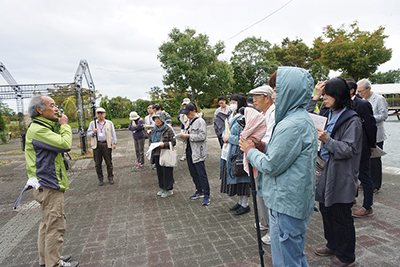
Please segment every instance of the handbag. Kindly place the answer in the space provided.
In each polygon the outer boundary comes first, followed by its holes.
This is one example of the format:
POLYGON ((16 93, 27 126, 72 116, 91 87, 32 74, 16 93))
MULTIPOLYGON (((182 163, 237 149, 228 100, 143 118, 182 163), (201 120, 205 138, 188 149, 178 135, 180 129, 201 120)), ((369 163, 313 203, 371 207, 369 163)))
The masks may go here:
POLYGON ((239 147, 235 150, 237 151, 229 156, 230 164, 230 173, 232 177, 248 176, 247 172, 245 172, 244 167, 243 160, 244 152, 241 151, 240 152, 239 147))
POLYGON ((171 142, 169 142, 169 149, 161 149, 159 161, 160 166, 167 167, 175 167, 177 163, 177 152, 173 147, 171 142))

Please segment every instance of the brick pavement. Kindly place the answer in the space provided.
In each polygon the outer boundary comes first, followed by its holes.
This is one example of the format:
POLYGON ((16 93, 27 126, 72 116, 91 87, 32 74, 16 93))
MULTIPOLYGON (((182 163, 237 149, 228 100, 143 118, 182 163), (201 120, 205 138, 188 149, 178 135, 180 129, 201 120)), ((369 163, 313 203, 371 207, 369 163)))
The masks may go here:
MULTIPOLYGON (((211 186, 211 206, 203 207, 200 200, 189 200, 189 195, 193 193, 194 188, 185 162, 180 162, 174 170, 175 184, 173 196, 163 199, 155 195, 158 189, 156 174, 147 164, 142 170, 134 171, 132 167, 135 159, 131 134, 127 131, 118 131, 119 144, 113 155, 116 184, 98 187, 93 160, 87 159, 75 162, 69 174, 71 185, 65 196, 66 200, 67 231, 64 240, 64 252, 73 254, 73 260, 80 260, 80 266, 259 266, 259 260, 253 212, 239 217, 228 211, 229 207, 235 204, 236 198, 230 198, 219 192, 219 151, 217 139, 210 134, 208 143, 211 154, 206 164, 211 186)), ((0 168, 0 266, 38 266, 37 247, 36 242, 38 222, 40 218, 38 206, 33 200, 31 192, 25 193, 18 212, 11 212, 13 204, 25 182, 24 165, 23 156, 16 161, 0 168)), ((356 254, 358 266, 399 266, 400 255, 397 251, 400 247, 400 223, 399 168, 384 168, 384 183, 381 192, 375 196, 374 216, 356 220, 357 241, 356 254)), ((306 247, 307 258, 310 266, 325 266, 331 258, 321 258, 313 254, 314 248, 324 244, 321 216, 318 212, 311 217, 311 222, 307 232, 306 247)), ((266 266, 271 266, 270 247, 264 245, 266 266)), ((178 149, 183 150, 180 143, 178 149)), ((358 203, 363 199, 360 195, 358 203)))

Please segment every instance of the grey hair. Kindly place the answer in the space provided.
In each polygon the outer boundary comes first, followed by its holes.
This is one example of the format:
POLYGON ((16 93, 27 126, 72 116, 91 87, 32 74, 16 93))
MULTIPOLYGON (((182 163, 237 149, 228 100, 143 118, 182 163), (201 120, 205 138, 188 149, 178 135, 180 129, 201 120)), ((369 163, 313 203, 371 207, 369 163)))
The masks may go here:
POLYGON ((358 80, 357 85, 362 85, 366 88, 365 89, 371 88, 371 82, 367 79, 363 79, 359 81, 358 80))
POLYGON ((45 101, 42 97, 41 95, 39 96, 37 96, 33 97, 29 105, 28 109, 28 113, 31 118, 34 118, 39 116, 40 115, 38 111, 37 112, 37 107, 39 107, 43 110, 47 109, 46 108, 46 104, 45 101))

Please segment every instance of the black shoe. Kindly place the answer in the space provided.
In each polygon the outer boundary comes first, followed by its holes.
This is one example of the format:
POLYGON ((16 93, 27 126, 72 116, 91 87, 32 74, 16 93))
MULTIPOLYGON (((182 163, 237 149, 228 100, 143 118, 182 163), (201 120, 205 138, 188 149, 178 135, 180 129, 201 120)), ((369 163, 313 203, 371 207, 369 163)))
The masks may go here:
POLYGON ((61 260, 65 262, 69 262, 71 258, 71 255, 69 254, 65 255, 63 255, 60 257, 60 261, 61 260))
POLYGON ((247 206, 245 209, 243 206, 239 206, 241 207, 237 210, 236 210, 234 214, 237 215, 242 215, 246 213, 250 212, 250 206, 247 206))
POLYGON ((98 184, 98 186, 103 186, 104 184, 104 183, 101 179, 98 184))
POLYGON ((113 179, 109 179, 109 184, 112 184, 110 185, 114 184, 114 180, 113 179))
POLYGON ((242 206, 238 203, 236 203, 234 206, 230 207, 230 211, 235 211, 237 210, 242 206))
MULTIPOLYGON (((69 262, 71 258, 71 255, 69 254, 65 255, 62 255, 60 258, 61 262, 69 262)), ((40 267, 45 267, 44 263, 43 265, 40 265, 40 267)))

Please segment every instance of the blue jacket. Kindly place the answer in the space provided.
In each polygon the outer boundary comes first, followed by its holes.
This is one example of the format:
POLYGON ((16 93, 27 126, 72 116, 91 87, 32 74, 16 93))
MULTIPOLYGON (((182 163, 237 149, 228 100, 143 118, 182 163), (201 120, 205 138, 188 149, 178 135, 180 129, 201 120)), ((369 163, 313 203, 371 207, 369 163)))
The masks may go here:
MULTIPOLYGON (((239 143, 240 135, 241 134, 243 129, 242 128, 237 122, 239 119, 243 118, 243 114, 233 118, 229 125, 230 133, 229 140, 228 138, 228 142, 230 145, 230 149, 229 147, 226 165, 227 175, 227 184, 247 183, 251 182, 250 181, 248 176, 244 176, 236 177, 231 176, 231 168, 230 159, 229 161, 230 156, 236 152, 240 151, 239 147, 239 143)), ((221 178, 222 170, 222 159, 220 162, 220 176, 221 178)), ((234 116, 235 114, 233 113, 229 116, 234 116)), ((223 134, 224 136, 225 134, 225 130, 223 134)), ((229 122, 229 117, 228 120, 229 122)))
POLYGON ((247 154, 247 159, 258 171, 258 189, 261 193, 266 206, 278 212, 303 220, 313 214, 315 187, 315 165, 317 154, 317 131, 308 113, 304 108, 309 101, 313 88, 313 80, 310 74, 303 69, 292 67, 279 67, 277 72, 275 109, 275 118, 276 124, 270 142, 266 145, 265 154, 254 148, 250 149, 247 154))

